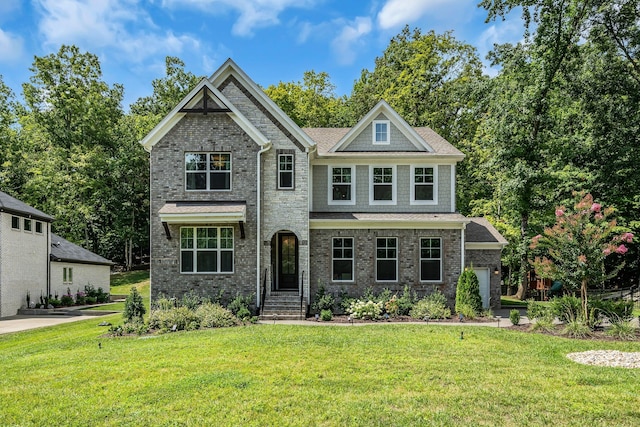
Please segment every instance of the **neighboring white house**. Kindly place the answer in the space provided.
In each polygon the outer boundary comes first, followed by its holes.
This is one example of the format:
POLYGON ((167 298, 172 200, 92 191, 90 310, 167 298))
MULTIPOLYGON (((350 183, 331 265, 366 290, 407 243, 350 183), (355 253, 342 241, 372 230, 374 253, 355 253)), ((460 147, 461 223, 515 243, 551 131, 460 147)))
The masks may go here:
POLYGON ((85 285, 92 285, 96 290, 99 288, 108 293, 110 288, 110 270, 112 262, 96 254, 70 242, 63 238, 52 233, 51 238, 50 268, 51 274, 50 286, 52 295, 62 295, 67 293, 68 288, 73 296, 78 291, 84 291, 85 285))
POLYGON ((69 287, 74 293, 78 288, 84 290, 85 284, 92 284, 95 288, 102 287, 105 292, 109 292, 111 262, 51 233, 51 224, 54 218, 5 193, 0 191, 0 317, 15 316, 18 310, 26 305, 28 292, 32 301, 39 303, 40 296, 54 295, 56 290, 61 295, 69 287), (63 286, 64 269, 72 275, 72 285, 63 286))

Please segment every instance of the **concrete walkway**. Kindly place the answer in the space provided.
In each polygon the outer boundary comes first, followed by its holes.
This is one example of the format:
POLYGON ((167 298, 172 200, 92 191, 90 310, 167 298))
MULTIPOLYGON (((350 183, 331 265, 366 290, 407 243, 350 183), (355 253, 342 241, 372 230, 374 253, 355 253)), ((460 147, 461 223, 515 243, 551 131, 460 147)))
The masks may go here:
POLYGON ((75 316, 65 315, 39 315, 35 316, 17 315, 4 318, 0 320, 0 334, 4 334, 9 333, 39 328, 83 320, 92 319, 90 318, 97 319, 95 315, 91 316, 79 315, 75 316))

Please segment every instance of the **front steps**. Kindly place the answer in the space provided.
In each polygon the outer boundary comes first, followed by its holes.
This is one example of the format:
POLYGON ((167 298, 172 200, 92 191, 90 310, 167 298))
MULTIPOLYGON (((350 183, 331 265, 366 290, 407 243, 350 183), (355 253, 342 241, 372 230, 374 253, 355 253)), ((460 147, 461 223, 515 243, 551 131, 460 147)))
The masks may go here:
POLYGON ((260 320, 301 320, 305 318, 306 310, 306 303, 303 301, 301 305, 301 299, 297 292, 272 292, 271 295, 266 295, 265 297, 263 309, 260 315, 260 320))

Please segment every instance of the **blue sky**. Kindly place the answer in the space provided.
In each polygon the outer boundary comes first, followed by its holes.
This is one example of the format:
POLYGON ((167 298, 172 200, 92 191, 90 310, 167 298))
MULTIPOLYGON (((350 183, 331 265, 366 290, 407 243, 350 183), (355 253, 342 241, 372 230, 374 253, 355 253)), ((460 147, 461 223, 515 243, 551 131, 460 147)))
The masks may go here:
MULTIPOLYGON (((451 30, 457 39, 474 45, 483 59, 494 43, 516 42, 522 38, 523 28, 519 15, 515 14, 504 21, 485 23, 486 11, 477 7, 478 0, 0 0, 0 75, 21 99, 21 83, 28 81, 34 57, 57 52, 62 44, 73 45, 99 56, 105 82, 125 85, 124 108, 140 97, 152 94, 151 80, 164 75, 164 58, 169 55, 181 58, 187 70, 197 75, 208 76, 230 56, 260 85, 265 86, 283 81, 300 81, 305 70, 324 71, 329 74, 338 94, 348 94, 363 69, 373 70, 374 61, 405 25, 439 33, 451 30)), ((489 74, 496 72, 487 68, 489 74)))

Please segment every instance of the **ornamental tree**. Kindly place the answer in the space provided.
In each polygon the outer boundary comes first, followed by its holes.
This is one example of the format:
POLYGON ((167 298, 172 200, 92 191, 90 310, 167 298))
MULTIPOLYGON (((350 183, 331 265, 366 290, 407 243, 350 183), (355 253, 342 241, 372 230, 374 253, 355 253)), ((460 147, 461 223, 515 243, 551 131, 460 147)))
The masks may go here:
POLYGON ((530 248, 545 254, 534 258, 531 262, 538 276, 562 281, 564 286, 573 290, 580 290, 584 319, 588 320, 587 303, 587 290, 590 285, 601 284, 605 279, 615 276, 623 265, 622 260, 609 273, 605 269, 604 259, 613 254, 624 255, 628 250, 625 243, 631 243, 634 236, 629 232, 621 232, 614 219, 609 219, 615 210, 611 207, 604 208, 593 200, 591 195, 587 194, 576 203, 572 212, 562 205, 555 210, 556 224, 550 228, 545 228, 543 234, 534 237, 530 248))

